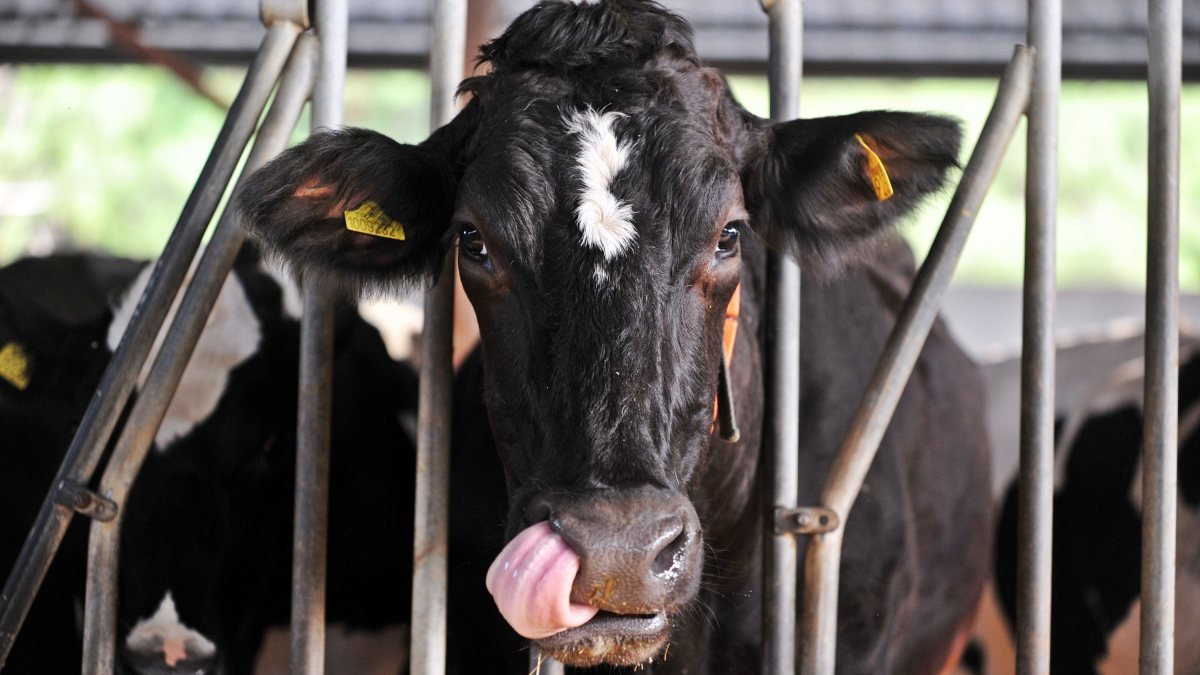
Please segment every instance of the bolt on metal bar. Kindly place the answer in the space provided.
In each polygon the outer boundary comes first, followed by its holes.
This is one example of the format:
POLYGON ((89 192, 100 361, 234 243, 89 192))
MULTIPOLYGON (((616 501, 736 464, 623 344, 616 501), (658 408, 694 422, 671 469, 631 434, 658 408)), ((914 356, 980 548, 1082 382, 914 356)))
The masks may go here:
POLYGON ((70 507, 60 503, 58 487, 68 481, 82 486, 89 483, 150 350, 224 191, 301 28, 294 23, 274 23, 268 30, 234 102, 207 161, 159 260, 155 264, 146 290, 139 301, 129 325, 106 370, 68 450, 0 596, 0 668, 4 662, 74 513, 70 507))
POLYGON ((843 527, 812 537, 805 555, 805 604, 801 627, 802 671, 805 675, 833 674, 836 654, 838 582, 844 526, 936 316, 976 216, 1027 103, 1031 87, 1033 50, 1018 45, 999 83, 997 96, 937 235, 906 300, 846 438, 833 465, 822 494, 822 505, 839 516, 843 527))
POLYGON ((1182 43, 1182 8, 1180 0, 1149 0, 1149 91, 1148 224, 1143 463, 1143 516, 1142 527, 1140 672, 1144 675, 1168 675, 1174 672, 1175 589, 1178 434, 1179 177, 1180 165, 1180 114, 1182 43))
MULTIPOLYGON (((772 456, 768 461, 767 497, 764 501, 764 553, 763 626, 764 644, 761 671, 775 675, 795 673, 796 600, 798 544, 794 533, 777 531, 773 526, 775 510, 795 508, 798 498, 800 371, 801 275, 799 265, 786 255, 772 254, 769 261, 770 283, 767 297, 772 317, 768 372, 772 373, 768 395, 772 456)), ((770 50, 768 68, 771 119, 776 123, 799 118, 802 69, 802 0, 764 0, 762 5, 768 16, 770 50)))
POLYGON ((1021 380, 1021 402, 1018 525, 1017 670, 1019 675, 1049 674, 1051 629, 1051 576, 1052 560, 1055 369, 1054 317, 1056 286, 1057 131, 1061 72, 1061 0, 1029 0, 1028 43, 1036 49, 1033 79, 1027 115, 1026 219, 1021 380))
MULTIPOLYGON (((449 489, 453 387, 452 342, 455 265, 453 252, 447 254, 436 284, 426 295, 424 325, 421 342, 413 555, 413 577, 410 664, 413 675, 439 675, 445 672, 446 644, 448 531, 449 527, 449 489)), ((456 113, 455 94, 464 63, 467 8, 466 0, 435 0, 432 15, 433 40, 430 58, 431 102, 430 127, 436 128, 449 122, 456 113)))
MULTIPOLYGON (((335 302, 331 290, 318 285, 304 284, 303 294, 293 534, 290 667, 293 674, 318 675, 325 670, 327 547, 329 482, 335 302)), ((317 0, 314 4, 314 24, 319 41, 316 76, 312 91, 311 129, 338 127, 343 119, 343 98, 347 53, 348 11, 347 0, 317 0)))
MULTIPOLYGON (((212 239, 202 255, 144 385, 115 446, 100 483, 99 494, 117 505, 116 519, 93 522, 90 533, 84 633, 84 673, 111 673, 114 669, 120 536, 125 501, 149 450, 205 324, 246 236, 231 205, 222 213, 212 239)), ((243 177, 283 150, 310 91, 316 51, 311 37, 300 36, 272 106, 248 156, 243 177)))

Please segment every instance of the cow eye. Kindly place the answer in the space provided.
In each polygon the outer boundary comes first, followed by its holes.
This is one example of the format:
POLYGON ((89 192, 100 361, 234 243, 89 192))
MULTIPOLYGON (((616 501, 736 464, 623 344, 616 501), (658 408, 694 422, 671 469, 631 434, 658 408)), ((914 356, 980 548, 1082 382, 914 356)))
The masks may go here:
POLYGON ((717 246, 717 255, 730 254, 736 250, 742 226, 744 225, 744 221, 731 221, 723 227, 717 246))
POLYGON ((482 238, 477 228, 467 223, 462 223, 459 235, 459 246, 464 255, 475 260, 482 260, 487 258, 487 250, 482 238))

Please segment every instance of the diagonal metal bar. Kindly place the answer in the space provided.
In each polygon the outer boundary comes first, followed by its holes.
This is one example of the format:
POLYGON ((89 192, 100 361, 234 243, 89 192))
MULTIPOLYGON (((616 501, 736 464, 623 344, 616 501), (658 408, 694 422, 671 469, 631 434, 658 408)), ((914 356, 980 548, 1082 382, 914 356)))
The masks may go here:
POLYGON ((151 274, 149 284, 80 424, 0 596, 0 665, 1 669, 74 513, 60 501, 59 491, 70 484, 85 485, 91 480, 121 412, 127 402, 169 308, 197 251, 205 228, 211 220, 220 199, 301 29, 291 22, 279 22, 270 26, 196 184, 164 249, 151 274))
POLYGON ((834 463, 822 493, 822 506, 833 511, 844 526, 812 537, 805 555, 805 603, 801 628, 802 674, 825 675, 835 671, 839 566, 845 524, 937 314, 972 225, 1009 142, 1026 107, 1029 95, 1033 60, 1032 50, 1019 45, 999 84, 998 94, 927 258, 916 277, 845 440, 834 463))
MULTIPOLYGON (((90 534, 84 634, 84 673, 114 672, 120 535, 126 499, 145 459, 221 289, 246 237, 232 206, 222 213, 210 243, 199 260, 193 279, 186 290, 140 394, 117 441, 98 488, 101 495, 117 504, 117 518, 107 521, 93 521, 90 534)), ((314 38, 306 35, 298 40, 274 102, 256 138, 243 170, 243 177, 283 150, 311 88, 315 57, 314 38)))

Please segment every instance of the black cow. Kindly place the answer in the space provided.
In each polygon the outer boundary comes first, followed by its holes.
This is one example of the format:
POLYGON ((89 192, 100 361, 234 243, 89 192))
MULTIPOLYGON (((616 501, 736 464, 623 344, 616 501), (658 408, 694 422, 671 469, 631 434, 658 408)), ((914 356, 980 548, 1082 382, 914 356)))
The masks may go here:
MULTIPOLYGON (((455 412, 456 453, 476 482, 450 494, 459 521, 480 527, 453 535, 457 557, 451 604, 471 608, 486 583, 510 626, 568 665, 646 665, 658 672, 754 672, 758 670, 763 406, 766 255, 769 248, 799 256, 810 271, 804 302, 801 503, 814 503, 891 325, 906 253, 872 259, 894 222, 942 184, 956 160, 961 133, 955 123, 935 116, 882 112, 773 124, 748 114, 731 96, 720 74, 700 64, 687 23, 656 4, 640 0, 608 0, 595 4, 541 2, 481 51, 492 70, 461 85, 470 100, 456 118, 418 146, 400 145, 374 132, 350 129, 315 135, 255 173, 237 199, 249 228, 311 282, 377 290, 426 281, 455 242, 464 286, 480 319, 482 354, 466 366, 455 412), (712 428, 727 309, 739 286, 741 308, 728 371, 742 434, 738 442, 722 442, 712 428), (495 559, 489 574, 477 562, 480 554, 495 559), (497 509, 507 514, 500 536, 497 509)), ((940 327, 925 350, 848 525, 841 577, 838 655, 841 672, 936 672, 951 661, 975 607, 989 559, 988 469, 977 374, 940 327)), ((514 634, 487 628, 495 612, 461 611, 452 620, 452 661, 463 672, 484 672, 517 653, 514 634)))
MULTIPOLYGON (((1137 670, 1140 607, 1142 402, 1144 387, 1141 359, 1114 368, 1107 384, 1064 420, 1056 447, 1051 618, 1051 671, 1067 673, 1123 673, 1137 670)), ((1175 673, 1200 672, 1200 643, 1191 631, 1200 614, 1200 523, 1200 350, 1184 351, 1179 374, 1179 434, 1175 673)), ((998 524, 996 567, 997 588, 1010 626, 1015 625, 1017 531, 1017 487, 1014 480, 1006 492, 998 524)))
MULTIPOLYGON (((266 627, 288 622, 298 354, 297 295, 260 265, 256 251, 245 250, 225 286, 129 499, 122 537, 118 639, 121 672, 250 672, 266 627)), ((80 255, 24 260, 0 270, 0 345, 6 366, 0 372, 0 427, 6 438, 0 457, 0 513, 0 569, 8 570, 95 387, 148 279, 149 265, 80 255)), ((355 630, 375 630, 408 620, 411 541, 413 450, 398 415, 415 410, 415 374, 390 360, 376 331, 347 309, 339 316, 336 352, 331 501, 329 616, 355 630)), ((79 669, 81 610, 86 554, 86 521, 80 517, 69 532, 7 662, 6 673, 71 672, 79 669)))

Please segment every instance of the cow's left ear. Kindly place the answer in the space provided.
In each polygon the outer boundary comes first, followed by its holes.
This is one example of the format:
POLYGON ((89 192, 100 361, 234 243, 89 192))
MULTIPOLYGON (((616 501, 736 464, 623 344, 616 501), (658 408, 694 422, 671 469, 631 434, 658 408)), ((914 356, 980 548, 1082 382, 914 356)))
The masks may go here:
POLYGON ((775 248, 799 257, 817 270, 833 270, 860 253, 929 194, 943 187, 949 169, 956 166, 961 137, 959 125, 950 119, 924 114, 876 111, 844 116, 796 120, 761 128, 760 148, 742 170, 745 201, 755 228, 775 248))
POLYGON ((474 101, 452 121, 419 145, 403 145, 375 132, 358 128, 319 132, 286 151, 251 175, 235 197, 246 228, 264 244, 269 254, 279 256, 299 277, 319 283, 334 285, 352 293, 417 285, 434 277, 452 237, 449 228, 457 188, 459 151, 473 127, 474 101))

